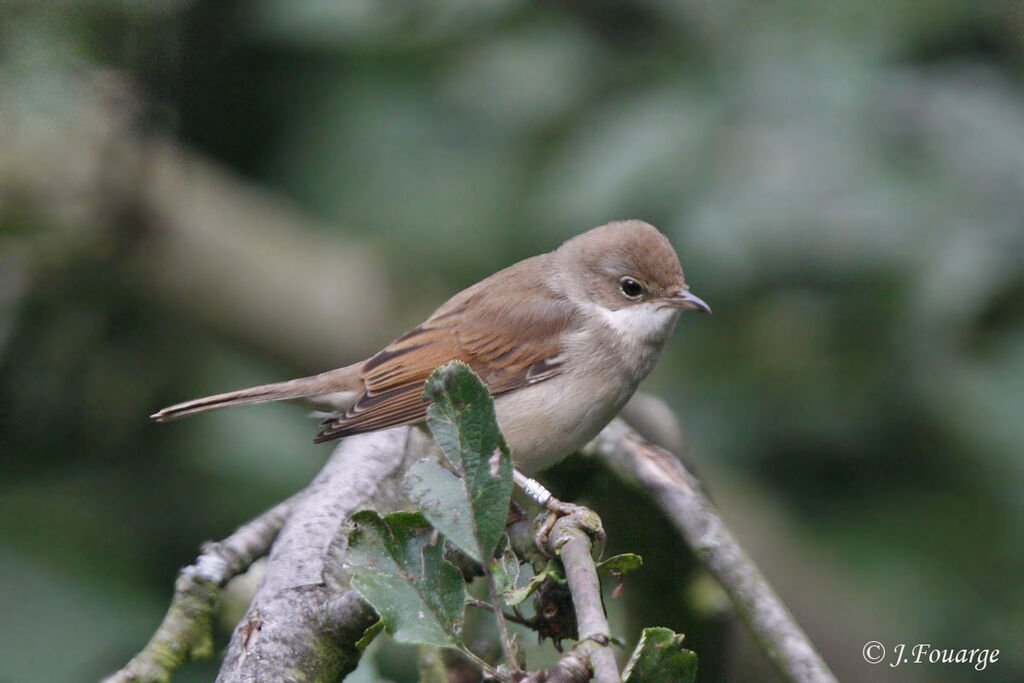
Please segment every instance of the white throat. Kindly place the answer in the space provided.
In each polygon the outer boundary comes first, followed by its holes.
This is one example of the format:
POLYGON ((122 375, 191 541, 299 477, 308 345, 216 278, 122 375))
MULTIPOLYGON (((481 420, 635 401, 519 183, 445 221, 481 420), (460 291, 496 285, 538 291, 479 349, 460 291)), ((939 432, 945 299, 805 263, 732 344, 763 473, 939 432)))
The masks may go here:
POLYGON ((590 309, 614 332, 627 342, 661 346, 671 334, 681 309, 654 302, 643 303, 614 310, 609 309, 597 304, 591 304, 590 309))

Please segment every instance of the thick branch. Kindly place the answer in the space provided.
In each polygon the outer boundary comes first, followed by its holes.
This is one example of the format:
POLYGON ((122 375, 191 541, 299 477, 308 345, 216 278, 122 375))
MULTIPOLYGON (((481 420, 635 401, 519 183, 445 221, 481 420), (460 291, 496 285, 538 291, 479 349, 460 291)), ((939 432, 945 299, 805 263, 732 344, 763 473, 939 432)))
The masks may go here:
POLYGON ((622 420, 616 419, 587 448, 601 457, 625 479, 634 481, 661 506, 686 541, 727 592, 741 617, 767 656, 787 681, 803 683, 836 683, 836 679, 788 610, 732 535, 695 478, 670 452, 645 440, 622 420))
POLYGON ((346 544, 345 523, 354 511, 369 507, 385 513, 408 504, 401 482, 409 461, 432 452, 432 442, 418 429, 401 428, 347 439, 341 442, 315 480, 304 490, 244 526, 222 542, 208 545, 195 564, 182 570, 168 614, 144 650, 108 681, 167 681, 188 657, 209 654, 212 649, 211 616, 222 587, 270 549, 270 556, 260 584, 246 614, 234 631, 218 680, 223 681, 283 680, 299 673, 304 680, 337 680, 356 667, 360 653, 356 644, 379 617, 358 593, 349 589, 340 567, 346 544))
POLYGON ((377 622, 377 616, 365 601, 349 589, 340 565, 347 544, 346 521, 354 512, 368 507, 384 513, 407 504, 400 481, 411 458, 421 457, 431 445, 418 429, 400 428, 343 439, 313 483, 300 495, 274 545, 262 581, 247 612, 233 635, 217 681, 228 683, 291 679, 315 681, 339 680, 356 666, 360 652, 355 646, 367 628, 377 622))
POLYGON ((240 528, 223 541, 206 545, 194 564, 182 569, 176 582, 172 602, 161 624, 145 647, 122 669, 106 679, 106 683, 168 681, 176 670, 190 657, 210 656, 213 648, 211 622, 216 602, 224 585, 232 578, 244 572, 257 559, 267 552, 284 523, 293 499, 281 503, 240 528))

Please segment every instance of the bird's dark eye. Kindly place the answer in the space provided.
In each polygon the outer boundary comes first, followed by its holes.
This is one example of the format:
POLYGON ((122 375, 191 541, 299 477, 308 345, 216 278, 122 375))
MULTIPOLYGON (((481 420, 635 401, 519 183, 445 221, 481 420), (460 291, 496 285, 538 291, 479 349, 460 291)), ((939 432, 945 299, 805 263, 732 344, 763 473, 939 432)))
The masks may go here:
POLYGON ((644 292, 644 288, 639 282, 632 278, 628 277, 622 277, 619 282, 620 288, 622 292, 627 298, 634 299, 640 298, 644 292))

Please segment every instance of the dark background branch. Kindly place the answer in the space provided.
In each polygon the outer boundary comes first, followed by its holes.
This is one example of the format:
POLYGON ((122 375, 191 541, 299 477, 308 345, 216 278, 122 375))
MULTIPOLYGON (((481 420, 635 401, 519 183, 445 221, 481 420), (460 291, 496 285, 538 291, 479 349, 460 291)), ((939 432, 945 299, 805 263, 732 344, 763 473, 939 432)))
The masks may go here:
POLYGON ((791 614, 729 530, 705 493, 702 485, 672 453, 647 441, 618 418, 588 447, 605 461, 625 481, 633 482, 644 495, 651 496, 666 513, 702 563, 726 590, 737 612, 772 663, 777 667, 785 680, 795 683, 836 683, 836 678, 791 614))

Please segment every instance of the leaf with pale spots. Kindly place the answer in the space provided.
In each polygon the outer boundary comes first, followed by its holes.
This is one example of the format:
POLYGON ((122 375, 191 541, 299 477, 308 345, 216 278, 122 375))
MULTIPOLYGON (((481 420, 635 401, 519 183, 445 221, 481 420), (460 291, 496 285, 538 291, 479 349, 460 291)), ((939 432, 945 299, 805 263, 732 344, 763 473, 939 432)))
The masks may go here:
POLYGON ((411 467, 405 480, 410 496, 420 507, 427 519, 455 545, 481 563, 487 563, 504 532, 513 485, 511 458, 496 421, 493 401, 486 387, 465 363, 452 362, 434 371, 426 383, 424 398, 432 402, 427 411, 427 424, 455 474, 433 461, 422 460, 411 467))
POLYGON ((375 511, 365 510, 353 515, 346 566, 352 577, 352 585, 373 607, 381 617, 387 632, 397 641, 439 647, 461 648, 465 597, 465 585, 462 575, 456 567, 443 558, 443 546, 429 522, 419 513, 400 512, 381 518, 375 511))

